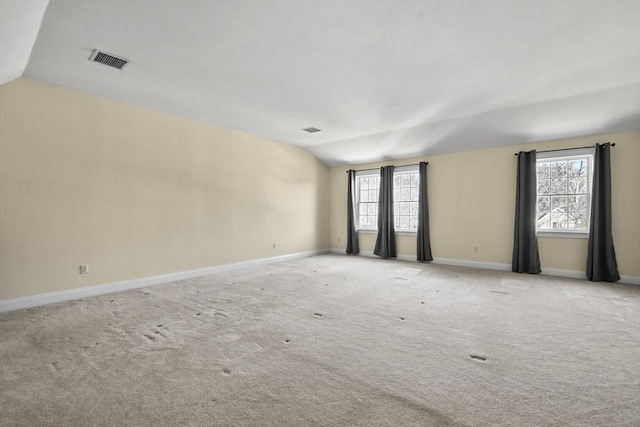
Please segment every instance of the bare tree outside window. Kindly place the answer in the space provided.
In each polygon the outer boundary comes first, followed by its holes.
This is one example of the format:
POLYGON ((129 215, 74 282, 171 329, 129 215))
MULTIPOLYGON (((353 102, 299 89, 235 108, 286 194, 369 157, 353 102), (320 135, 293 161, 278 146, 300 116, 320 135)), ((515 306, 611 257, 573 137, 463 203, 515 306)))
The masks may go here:
POLYGON ((411 231, 415 232, 417 229, 418 217, 419 177, 417 172, 402 172, 394 174, 394 222, 396 231, 411 231))
POLYGON ((358 224, 360 229, 369 229, 373 230, 377 229, 377 214, 378 206, 379 184, 379 176, 368 175, 358 177, 357 183, 358 191, 358 224))
MULTIPOLYGON (((394 222, 396 231, 416 232, 418 220, 419 180, 419 174, 417 170, 394 172, 394 222)), ((357 229, 362 230, 377 230, 378 223, 379 174, 363 174, 356 177, 357 209, 357 229)))
POLYGON ((537 161, 537 181, 538 185, 537 212, 537 230, 553 231, 557 230, 576 231, 588 231, 589 187, 589 169, 590 165, 588 156, 583 158, 562 159, 546 159, 537 161))

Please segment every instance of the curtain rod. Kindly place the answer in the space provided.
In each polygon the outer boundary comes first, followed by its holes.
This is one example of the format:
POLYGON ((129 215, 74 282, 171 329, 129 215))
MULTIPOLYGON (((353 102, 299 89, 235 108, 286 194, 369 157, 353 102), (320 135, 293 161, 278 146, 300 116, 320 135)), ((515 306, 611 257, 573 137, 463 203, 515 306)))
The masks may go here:
MULTIPOLYGON (((565 148, 561 149, 547 150, 542 151, 538 151, 538 153, 554 152, 559 151, 563 151, 580 149, 593 148, 593 146, 585 146, 583 147, 565 148)), ((614 143, 611 143, 612 148, 613 147, 617 144, 614 143)), ((514 156, 516 156, 520 153, 514 153, 514 156)))
MULTIPOLYGON (((356 172, 369 171, 378 170, 381 168, 369 168, 371 169, 367 169, 353 170, 356 172)), ((408 164, 406 165, 389 165, 400 168, 399 167, 418 166, 420 165, 418 164, 408 164)), ((348 173, 350 171, 348 170, 344 172, 348 173)), ((427 164, 429 163, 427 162, 423 162, 427 164)), ((349 169, 352 170, 354 169, 349 169)))

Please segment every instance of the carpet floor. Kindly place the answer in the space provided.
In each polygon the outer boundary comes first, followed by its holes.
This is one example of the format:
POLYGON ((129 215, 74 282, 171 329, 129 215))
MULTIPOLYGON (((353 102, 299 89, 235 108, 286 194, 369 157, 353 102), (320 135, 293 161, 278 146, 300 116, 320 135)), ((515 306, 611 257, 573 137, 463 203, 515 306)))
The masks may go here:
POLYGON ((0 314, 0 426, 28 425, 103 426, 117 425, 152 426, 640 426, 640 287, 436 265, 329 254, 62 303, 0 314))

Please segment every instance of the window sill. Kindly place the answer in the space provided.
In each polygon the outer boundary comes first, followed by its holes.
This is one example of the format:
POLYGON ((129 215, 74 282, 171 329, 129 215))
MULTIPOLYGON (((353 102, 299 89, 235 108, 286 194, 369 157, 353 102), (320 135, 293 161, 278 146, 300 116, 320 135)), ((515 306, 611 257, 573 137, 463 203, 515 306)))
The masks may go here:
MULTIPOLYGON (((415 231, 407 231, 403 230, 401 231, 395 231, 396 236, 397 235, 410 235, 414 236, 418 233, 415 231)), ((377 234, 378 232, 377 230, 365 229, 360 229, 355 231, 357 231, 357 233, 370 234, 377 234)))
POLYGON ((355 231, 358 233, 369 234, 377 234, 377 230, 365 229, 359 229, 355 231))
POLYGON ((537 237, 548 238, 562 238, 583 239, 588 239, 590 233, 586 232, 582 232, 560 231, 537 231, 537 237))

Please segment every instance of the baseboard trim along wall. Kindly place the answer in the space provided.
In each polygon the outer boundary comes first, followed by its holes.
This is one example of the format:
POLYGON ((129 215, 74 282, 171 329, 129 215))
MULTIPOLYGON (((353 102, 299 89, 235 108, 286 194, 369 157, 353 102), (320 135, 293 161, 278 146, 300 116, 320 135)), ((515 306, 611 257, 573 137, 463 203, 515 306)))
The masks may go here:
MULTIPOLYGON (((134 289, 166 282, 191 278, 220 273, 237 269, 286 261, 327 253, 346 254, 344 249, 334 248, 303 252, 210 267, 141 278, 49 293, 0 301, 0 313, 5 312, 94 296, 102 295, 125 290, 134 289)), ((435 258, 432 262, 436 264, 459 266, 502 271, 511 271, 511 266, 506 264, 442 258, 435 258)), ((542 275, 556 276, 586 280, 584 272, 549 268, 542 271, 542 275)), ((621 280, 617 283, 640 285, 640 277, 632 276, 621 276, 621 280)), ((398 255, 397 260, 417 262, 414 255, 398 255)), ((362 256, 378 258, 374 253, 361 251, 359 255, 362 256)))
POLYGON ((203 276, 249 267, 269 264, 307 257, 329 252, 325 249, 251 260, 235 263, 197 269, 116 282, 49 293, 0 301, 0 313, 10 311, 83 298, 143 287, 166 282, 203 276))
MULTIPOLYGON (((466 260, 443 258, 434 258, 432 263, 437 264, 476 268, 503 271, 511 271, 511 264, 483 262, 466 260)), ((542 268, 542 275, 562 277, 586 280, 585 272, 581 271, 569 270, 550 268, 542 268)), ((640 277, 634 276, 621 276, 621 279, 617 283, 640 285, 640 277)), ((398 255, 396 259, 400 260, 417 262, 415 255, 398 255)), ((373 252, 361 251, 359 255, 362 256, 379 258, 373 252)), ((339 254, 345 254, 345 249, 332 248, 328 252, 339 254)))

